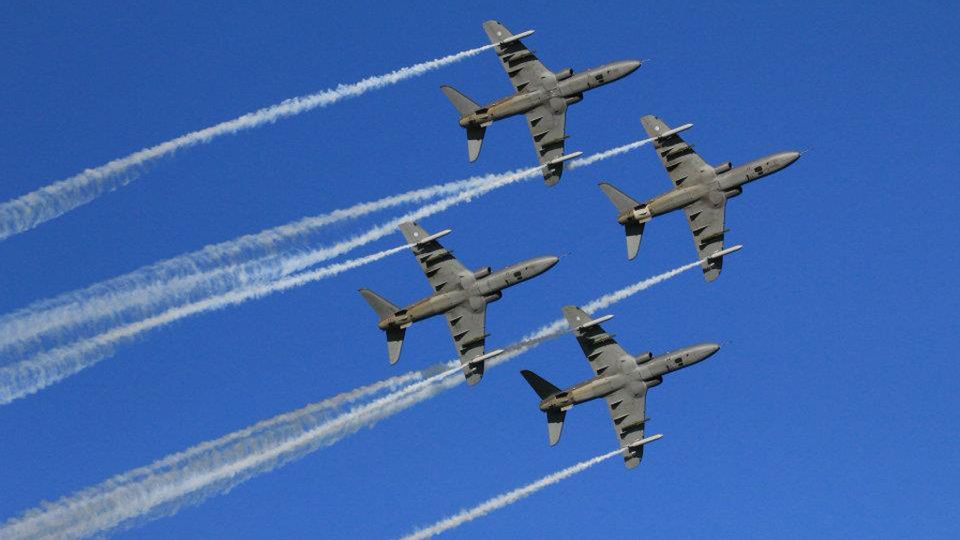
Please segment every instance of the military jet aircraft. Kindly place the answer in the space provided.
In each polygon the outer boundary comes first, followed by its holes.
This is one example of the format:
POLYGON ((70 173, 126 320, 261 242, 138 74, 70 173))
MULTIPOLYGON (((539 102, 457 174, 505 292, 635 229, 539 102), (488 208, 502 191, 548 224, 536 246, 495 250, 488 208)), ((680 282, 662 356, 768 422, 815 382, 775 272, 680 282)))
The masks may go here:
POLYGON ((645 401, 647 390, 660 384, 664 375, 702 361, 717 352, 721 346, 711 343, 696 345, 654 357, 650 352, 634 357, 627 353, 599 324, 612 318, 611 314, 592 321, 588 314, 574 306, 565 306, 563 310, 568 323, 596 374, 594 378, 565 390, 560 389, 528 370, 520 372, 541 399, 540 408, 547 416, 550 446, 555 445, 559 441, 566 412, 573 406, 599 398, 605 398, 623 450, 626 468, 635 468, 641 462, 644 444, 660 438, 660 434, 644 438, 644 429, 647 418, 645 414, 645 401))
POLYGON ((402 309, 368 289, 360 289, 361 294, 380 318, 378 326, 387 334, 389 360, 392 365, 399 360, 406 329, 414 323, 441 314, 445 315, 468 383, 474 385, 480 381, 484 372, 484 361, 504 351, 499 350, 484 354, 486 306, 502 298, 502 290, 546 272, 559 261, 558 257, 548 256, 531 259, 494 272, 489 266, 471 272, 436 240, 452 231, 447 230, 431 235, 413 221, 399 226, 434 291, 431 296, 402 309))
POLYGON ((700 258, 704 260, 702 267, 707 283, 717 279, 721 271, 724 254, 732 251, 723 249, 725 207, 726 201, 741 194, 744 185, 785 168, 797 160, 801 154, 795 151, 776 153, 734 168, 730 161, 714 167, 709 165, 677 134, 693 125, 688 124, 672 130, 656 116, 644 116, 641 121, 648 134, 654 138, 654 147, 675 186, 673 190, 643 203, 638 202, 608 183, 601 183, 600 187, 619 212, 618 222, 625 227, 628 259, 633 260, 638 252, 645 224, 655 217, 682 208, 686 214, 700 258))
POLYGON ((545 67, 519 39, 532 34, 533 30, 514 35, 498 21, 486 21, 483 26, 516 90, 515 94, 483 107, 450 86, 443 86, 442 90, 460 114, 460 125, 467 130, 469 160, 473 163, 479 156, 486 128, 495 121, 521 114, 526 116, 543 171, 546 184, 551 186, 559 182, 563 168, 563 162, 579 156, 579 152, 564 156, 565 122, 567 107, 582 100, 585 92, 627 76, 641 66, 641 61, 623 61, 609 64, 576 74, 570 67, 554 73, 545 67))

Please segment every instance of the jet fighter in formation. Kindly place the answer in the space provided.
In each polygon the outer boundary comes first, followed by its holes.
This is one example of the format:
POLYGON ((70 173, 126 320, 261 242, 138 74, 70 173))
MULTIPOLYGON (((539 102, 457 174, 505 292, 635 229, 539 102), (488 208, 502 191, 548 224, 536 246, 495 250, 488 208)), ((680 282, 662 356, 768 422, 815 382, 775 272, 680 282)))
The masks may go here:
POLYGON ((513 95, 482 107, 452 87, 443 85, 442 90, 460 114, 460 125, 467 130, 469 160, 473 163, 479 156, 486 128, 495 121, 522 114, 526 117, 547 185, 552 186, 559 182, 563 169, 563 162, 578 156, 580 152, 564 156, 565 123, 567 106, 581 101, 585 92, 627 76, 640 67, 641 62, 636 60, 616 62, 576 74, 569 68, 554 72, 545 67, 519 39, 534 33, 529 31, 514 35, 498 21, 486 21, 483 26, 491 42, 495 45, 496 52, 516 91, 513 95))
POLYGON ((613 317, 609 315, 594 320, 582 310, 573 306, 565 306, 563 312, 596 376, 564 391, 528 370, 520 372, 541 399, 540 408, 547 416, 550 446, 559 442, 566 413, 573 406, 600 398, 605 398, 623 451, 626 468, 635 468, 642 459, 644 445, 662 437, 658 435, 644 437, 645 424, 648 419, 645 413, 645 402, 647 390, 660 384, 666 374, 693 365, 715 354, 720 348, 719 344, 707 343, 688 347, 655 357, 648 352, 635 357, 629 354, 599 325, 613 317))
MULTIPOLYGON (((744 185, 785 168, 801 157, 799 152, 781 152, 735 167, 729 162, 710 167, 679 134, 693 126, 688 123, 672 129, 656 116, 645 116, 640 120, 650 138, 638 144, 652 143, 675 188, 642 204, 607 182, 599 186, 618 211, 617 221, 625 227, 628 260, 637 256, 646 223, 663 214, 684 209, 707 283, 719 278, 724 256, 743 246, 724 247, 726 201, 741 194, 744 185)), ((432 235, 412 221, 399 226, 433 289, 432 295, 403 309, 366 288, 359 291, 379 317, 378 327, 386 333, 390 364, 398 362, 407 328, 414 323, 441 314, 445 316, 468 384, 476 385, 484 375, 485 361, 505 351, 485 352, 486 305, 501 299, 502 290, 546 272, 558 262, 558 257, 538 257, 495 272, 488 267, 471 272, 437 241, 450 229, 432 235)), ((496 121, 521 114, 526 117, 546 183, 551 186, 559 182, 565 162, 582 153, 565 154, 567 107, 582 100, 585 92, 627 76, 642 65, 638 60, 617 62, 576 74, 569 68, 554 72, 546 68, 520 40, 534 33, 530 30, 514 35, 498 21, 487 21, 483 26, 515 90, 515 94, 483 107, 448 85, 441 88, 460 114, 460 124, 467 132, 469 161, 478 160, 486 128, 496 121)), ((629 355, 601 325, 613 315, 594 319, 577 307, 565 306, 564 315, 596 375, 592 379, 562 390, 527 369, 520 372, 540 398, 539 409, 546 414, 550 446, 559 443, 566 412, 575 405, 602 398, 606 401, 623 452, 626 468, 636 468, 642 460, 644 446, 663 435, 645 436, 647 390, 661 384, 664 375, 705 360, 721 348, 715 343, 699 344, 657 356, 648 352, 637 356, 629 355)))
POLYGON ((360 289, 361 294, 380 318, 378 326, 387 334, 389 360, 392 365, 399 360, 406 329, 414 323, 441 314, 445 315, 468 383, 472 385, 477 384, 484 375, 484 361, 499 354, 502 350, 484 354, 486 305, 501 299, 503 290, 544 273, 559 261, 559 257, 549 256, 531 259, 494 272, 489 266, 471 272, 436 240, 452 231, 447 230, 431 235, 413 221, 399 226, 434 291, 431 296, 402 309, 368 289, 360 289))
POLYGON ((702 267, 706 281, 711 282, 719 277, 723 261, 722 255, 731 251, 723 249, 724 234, 729 230, 724 228, 726 201, 742 194, 742 187, 748 183, 781 170, 796 161, 802 155, 795 151, 776 153, 734 168, 730 161, 715 167, 708 165, 678 133, 690 125, 671 130, 660 118, 648 115, 640 119, 648 134, 654 138, 654 147, 675 186, 673 190, 641 204, 608 183, 601 183, 600 187, 619 212, 618 222, 625 227, 628 259, 634 259, 637 255, 645 225, 655 217, 683 208, 686 215, 699 256, 703 260, 702 267))

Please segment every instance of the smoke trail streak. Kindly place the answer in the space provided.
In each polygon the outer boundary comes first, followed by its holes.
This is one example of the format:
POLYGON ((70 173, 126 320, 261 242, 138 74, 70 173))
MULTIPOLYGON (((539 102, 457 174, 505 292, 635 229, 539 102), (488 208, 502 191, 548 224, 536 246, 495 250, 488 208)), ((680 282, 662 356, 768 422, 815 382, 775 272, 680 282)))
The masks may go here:
MULTIPOLYGON (((401 222, 426 218, 482 196, 501 187, 540 176, 541 167, 526 169, 456 181, 358 205, 213 246, 145 268, 84 290, 41 302, 0 319, 0 351, 13 346, 25 347, 36 343, 44 334, 57 331, 66 332, 80 325, 96 322, 117 324, 122 320, 156 316, 157 311, 177 304, 202 301, 198 298, 228 294, 252 284, 280 278, 342 255, 393 233, 401 222), (453 194, 368 230, 364 233, 332 245, 300 253, 267 256, 244 263, 204 270, 205 266, 214 265, 239 255, 266 249, 288 239, 295 238, 332 222, 356 217, 403 203, 432 198, 448 193, 453 194)), ((644 139, 571 161, 568 168, 577 169, 629 152, 654 140, 644 139)))
MULTIPOLYGON (((83 289, 38 302, 0 318, 0 352, 15 347, 23 348, 36 343, 49 334, 99 322, 116 324, 119 320, 148 316, 157 310, 178 303, 186 302, 200 290, 205 294, 213 294, 266 277, 250 273, 242 263, 256 260, 258 268, 266 267, 265 261, 277 259, 277 252, 331 224, 350 219, 355 219, 400 205, 421 202, 485 184, 503 175, 488 174, 437 185, 354 205, 213 245, 147 266, 126 274, 83 289)), ((282 276, 278 269, 274 277, 282 276)))
POLYGON ((417 530, 401 540, 423 540, 457 527, 510 505, 539 491, 586 470, 598 464, 622 453, 622 448, 582 462, 542 478, 532 483, 488 500, 473 508, 466 510, 442 520, 426 528, 417 530))
POLYGON ((123 186, 132 181, 139 167, 182 149, 210 142, 217 138, 257 127, 328 105, 403 81, 460 61, 494 46, 487 45, 364 79, 358 82, 291 99, 197 131, 191 132, 155 146, 149 147, 63 180, 59 181, 0 205, 0 240, 33 228, 87 203, 108 192, 123 186))
POLYGON ((114 348, 118 343, 128 341, 142 333, 171 323, 186 317, 223 308, 334 276, 351 269, 371 263, 410 247, 403 245, 366 256, 331 265, 315 270, 289 276, 271 283, 255 285, 189 304, 173 308, 154 316, 116 328, 88 339, 40 353, 32 358, 0 368, 0 406, 38 391, 97 363, 113 353, 114 348))
MULTIPOLYGON (((463 203, 467 203, 492 191, 515 183, 537 177, 542 174, 542 167, 535 167, 527 169, 510 172, 494 178, 489 181, 432 203, 375 227, 362 234, 328 247, 315 250, 291 257, 283 261, 283 273, 288 273, 302 269, 343 254, 392 233, 400 223, 422 219, 436 214, 463 203)), ((601 161, 627 153, 653 141, 653 137, 630 143, 583 158, 572 160, 568 168, 574 169, 585 167, 601 161)))
POLYGON ((359 416, 366 418, 388 401, 398 399, 460 371, 459 366, 413 384, 331 420, 324 412, 336 407, 325 401, 274 418, 216 440, 204 443, 181 453, 170 455, 148 466, 130 471, 54 503, 48 503, 17 518, 8 520, 0 529, 0 538, 9 539, 42 537, 52 539, 80 538, 118 528, 125 529, 147 520, 173 514, 186 504, 195 504, 214 494, 227 491, 256 475, 268 472, 357 431, 362 425, 345 421, 359 416))
MULTIPOLYGON (((51 538, 76 538, 95 534, 119 527, 127 528, 144 521, 174 514, 182 507, 200 502, 218 493, 224 493, 253 477, 300 458, 322 447, 329 446, 347 436, 462 384, 465 379, 459 376, 447 377, 461 370, 458 361, 451 361, 444 372, 412 384, 328 420, 304 412, 315 405, 261 423, 262 429, 249 428, 162 459, 149 466, 131 471, 52 503, 46 503, 6 522, 0 529, 0 538, 30 538, 42 535, 51 538)), ((585 311, 602 309, 695 266, 698 262, 637 283, 601 297, 584 306, 585 311)), ((563 321, 557 321, 543 327, 489 362, 488 366, 499 365, 562 333, 563 321)), ((416 373, 401 377, 417 377, 416 373)))

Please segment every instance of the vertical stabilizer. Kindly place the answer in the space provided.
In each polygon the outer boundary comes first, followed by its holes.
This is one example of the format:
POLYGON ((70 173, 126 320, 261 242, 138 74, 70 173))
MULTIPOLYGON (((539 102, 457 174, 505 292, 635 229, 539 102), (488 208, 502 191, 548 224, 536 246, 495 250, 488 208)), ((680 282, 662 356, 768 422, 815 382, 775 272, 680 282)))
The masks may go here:
MULTIPOLYGON (((441 89, 456 109, 460 115, 461 119, 477 112, 481 107, 475 102, 457 90, 450 86, 442 86, 441 89)), ((468 143, 468 153, 470 162, 476 161, 479 157, 486 129, 486 127, 472 124, 466 127, 468 143)))
MULTIPOLYGON (((529 370, 524 370, 520 372, 528 383, 542 400, 553 396, 561 392, 559 388, 529 370)), ((551 408, 546 411, 548 426, 548 430, 549 442, 551 446, 555 445, 559 442, 563 427, 566 411, 558 408, 551 408)))
MULTIPOLYGON (((639 202, 628 196, 612 185, 607 183, 601 183, 600 188, 616 208, 620 216, 632 214, 634 210, 641 206, 639 202)), ((645 224, 636 220, 629 220, 624 223, 627 246, 627 255, 629 260, 633 260, 637 256, 641 242, 645 224)))

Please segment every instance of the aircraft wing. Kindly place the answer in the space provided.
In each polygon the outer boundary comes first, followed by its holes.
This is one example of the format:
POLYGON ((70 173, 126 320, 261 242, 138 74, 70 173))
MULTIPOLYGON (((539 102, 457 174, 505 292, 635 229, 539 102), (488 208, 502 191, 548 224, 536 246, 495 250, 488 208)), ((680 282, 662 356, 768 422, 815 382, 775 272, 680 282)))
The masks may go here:
POLYGON ((592 318, 579 308, 572 306, 565 306, 563 311, 569 325, 574 332, 581 347, 596 375, 611 375, 621 371, 620 363, 623 358, 631 356, 615 341, 614 336, 604 331, 600 325, 592 322, 592 318))
POLYGON ((630 448, 644 438, 644 429, 647 418, 645 414, 645 401, 647 386, 641 381, 637 381, 630 386, 608 395, 606 399, 613 423, 619 437, 621 447, 625 449, 624 458, 626 467, 632 469, 639 465, 643 454, 643 445, 630 448))
POLYGON ((438 292, 452 290, 460 285, 460 278, 467 270, 454 256, 450 251, 445 248, 435 239, 421 242, 430 236, 424 229, 414 222, 408 222, 398 225, 408 243, 412 245, 412 250, 434 291, 438 292))
POLYGON ((445 314, 451 334, 457 349, 467 382, 471 385, 477 384, 482 378, 484 371, 484 365, 482 361, 471 364, 471 361, 484 354, 485 338, 485 325, 486 305, 481 306, 478 310, 473 309, 469 301, 457 306, 445 314))
MULTIPOLYGON (((678 187, 689 186, 688 179, 695 181, 700 177, 699 173, 707 167, 706 163, 694 150, 692 146, 685 142, 679 134, 674 134, 663 138, 659 138, 654 141, 655 148, 674 185, 678 187)), ((661 133, 672 129, 657 117, 648 115, 640 119, 647 133, 652 137, 656 137, 661 133)))
MULTIPOLYGON (((721 192, 712 192, 698 201, 684 208, 693 236, 694 242, 700 258, 705 259, 722 250, 725 232, 724 225, 726 199, 721 192)), ((719 277, 722 266, 722 257, 717 257, 701 263, 706 281, 711 282, 719 277)))
MULTIPOLYGON (((564 142, 566 138, 565 130, 566 102, 559 98, 554 98, 549 102, 538 107, 525 114, 541 166, 564 156, 564 142)), ((548 186, 552 186, 559 182, 563 169, 563 161, 546 167, 543 172, 545 181, 548 186)))
MULTIPOLYGON (((533 85, 534 89, 538 86, 542 77, 546 75, 553 75, 520 40, 514 40, 509 43, 495 47, 496 52, 513 85, 518 93, 525 91, 533 85)), ((490 20, 484 23, 483 27, 492 43, 496 44, 514 35, 499 22, 490 20)))

